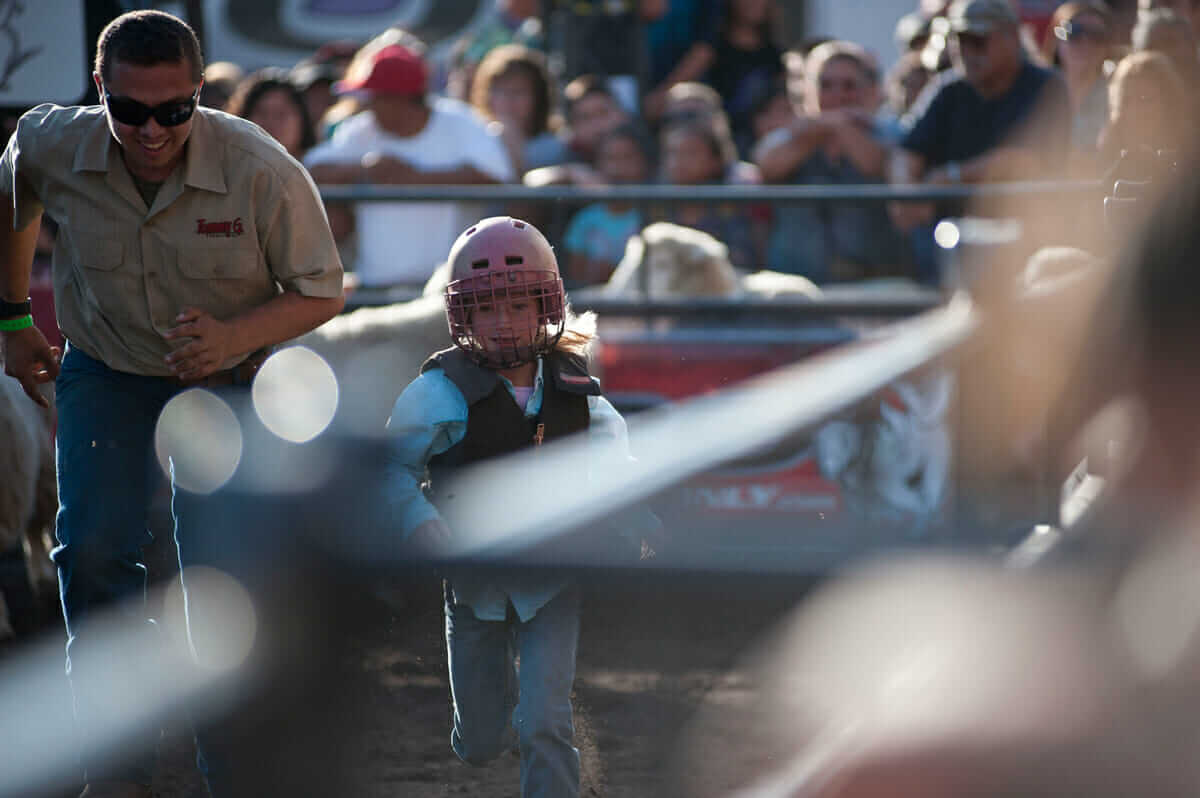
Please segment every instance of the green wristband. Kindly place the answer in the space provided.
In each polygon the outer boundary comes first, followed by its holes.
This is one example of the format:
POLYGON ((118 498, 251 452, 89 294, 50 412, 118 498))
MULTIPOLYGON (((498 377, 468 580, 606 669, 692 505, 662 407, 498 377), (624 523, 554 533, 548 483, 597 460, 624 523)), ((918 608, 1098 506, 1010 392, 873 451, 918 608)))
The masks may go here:
POLYGON ((34 326, 32 315, 27 314, 20 317, 8 319, 0 319, 0 331, 10 332, 22 330, 34 326))

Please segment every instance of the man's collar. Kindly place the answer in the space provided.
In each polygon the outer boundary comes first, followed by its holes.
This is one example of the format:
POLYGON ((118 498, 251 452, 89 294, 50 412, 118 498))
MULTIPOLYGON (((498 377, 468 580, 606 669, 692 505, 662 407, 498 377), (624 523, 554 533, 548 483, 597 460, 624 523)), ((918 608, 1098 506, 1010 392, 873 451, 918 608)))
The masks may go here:
POLYGON ((115 143, 108 125, 108 119, 102 105, 93 107, 100 112, 85 134, 77 149, 72 169, 77 172, 86 171, 94 171, 105 172, 109 170, 109 156, 111 146, 115 143))
POLYGON ((193 117, 193 125, 189 136, 184 162, 184 183, 193 187, 223 194, 228 192, 216 139, 216 130, 207 115, 211 112, 202 107, 198 107, 193 117))
MULTIPOLYGON (((193 117, 192 129, 188 137, 183 164, 183 179, 185 184, 200 189, 223 194, 228 192, 220 159, 213 126, 203 107, 198 107, 193 117)), ((107 115, 101 106, 97 106, 100 110, 98 119, 85 134, 77 150, 73 167, 74 171, 89 171, 108 172, 110 168, 109 158, 120 156, 115 150, 115 141, 109 128, 107 115)))

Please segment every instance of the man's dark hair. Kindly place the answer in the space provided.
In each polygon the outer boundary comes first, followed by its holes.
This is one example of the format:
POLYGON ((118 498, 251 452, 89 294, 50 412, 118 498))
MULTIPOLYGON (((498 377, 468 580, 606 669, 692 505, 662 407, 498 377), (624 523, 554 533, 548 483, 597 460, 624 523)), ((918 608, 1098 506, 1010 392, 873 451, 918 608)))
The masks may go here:
POLYGON ((185 61, 189 62, 193 82, 199 83, 203 78, 204 63, 199 42, 191 26, 174 16, 157 10, 140 10, 122 14, 107 25, 99 35, 94 69, 104 81, 110 79, 113 63, 119 61, 138 66, 153 66, 158 64, 185 61))

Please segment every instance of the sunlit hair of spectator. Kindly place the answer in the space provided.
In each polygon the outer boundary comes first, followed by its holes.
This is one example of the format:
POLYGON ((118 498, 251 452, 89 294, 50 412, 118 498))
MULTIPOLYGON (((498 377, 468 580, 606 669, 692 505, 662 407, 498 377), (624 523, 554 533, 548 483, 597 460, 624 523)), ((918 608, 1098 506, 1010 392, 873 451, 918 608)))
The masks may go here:
POLYGON ((663 111, 664 125, 674 118, 689 114, 722 112, 723 105, 721 97, 716 90, 706 84, 693 81, 686 81, 671 86, 666 93, 663 111))
POLYGON ((785 69, 785 77, 789 97, 794 108, 799 109, 805 107, 805 92, 806 80, 804 68, 805 54, 795 49, 791 49, 783 53, 783 61, 785 69))
POLYGON ((690 116, 676 120, 664 127, 660 135, 662 153, 661 162, 664 182, 682 185, 692 185, 723 182, 737 161, 737 152, 728 123, 723 113, 690 116))
POLYGON ((805 69, 808 85, 805 92, 806 109, 810 114, 842 108, 851 108, 873 111, 878 107, 881 98, 879 89, 880 73, 874 58, 862 47, 851 42, 841 41, 829 41, 819 45, 811 51, 806 61, 805 69))
POLYGON ((1123 149, 1176 150, 1184 157, 1194 149, 1191 140, 1194 135, 1192 113, 1193 104, 1185 85, 1169 59, 1160 53, 1139 52, 1128 55, 1119 62, 1110 79, 1109 88, 1110 122, 1104 133, 1106 152, 1111 159, 1123 149))
POLYGON ((523 136, 534 137, 551 129, 551 119, 553 94, 551 81, 544 55, 523 45, 510 44, 494 48, 485 56, 476 69, 471 89, 470 103, 488 119, 503 119, 507 113, 497 113, 497 105, 510 102, 520 107, 527 104, 523 114, 523 136))
POLYGON ((309 149, 316 144, 316 136, 303 95, 295 86, 285 71, 269 68, 251 74, 240 83, 227 105, 227 112, 255 122, 284 146, 292 156, 298 159, 309 149))

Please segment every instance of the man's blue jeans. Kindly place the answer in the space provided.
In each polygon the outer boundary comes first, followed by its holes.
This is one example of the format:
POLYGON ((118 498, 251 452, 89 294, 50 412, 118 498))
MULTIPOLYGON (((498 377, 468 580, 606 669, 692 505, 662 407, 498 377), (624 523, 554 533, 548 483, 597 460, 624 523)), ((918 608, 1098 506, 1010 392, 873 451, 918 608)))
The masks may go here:
POLYGON ((514 729, 521 756, 521 795, 525 798, 568 798, 579 794, 580 767, 578 750, 573 746, 573 723, 570 696, 574 679, 579 627, 579 590, 570 587, 561 592, 526 622, 520 621, 510 606, 507 621, 480 621, 469 607, 453 602, 453 591, 448 588, 445 611, 450 681, 454 706, 452 746, 461 760, 475 766, 485 765, 512 748, 514 729), (520 657, 519 675, 515 666, 515 655, 520 657))
MULTIPOLYGON (((56 456, 60 505, 56 521, 57 546, 51 555, 59 572, 60 592, 67 630, 67 671, 71 681, 78 732, 88 748, 109 735, 98 727, 137 706, 143 685, 139 677, 159 650, 153 625, 146 617, 146 573, 141 549, 152 540, 147 524, 147 508, 163 477, 154 459, 155 425, 163 406, 179 389, 166 380, 116 372, 76 348, 68 347, 56 385, 58 416, 56 456), (99 610, 117 611, 117 627, 141 644, 112 645, 110 636, 90 634, 92 615, 99 610)), ((120 765, 86 755, 83 764, 90 780, 115 779, 149 782, 158 730, 151 721, 143 724, 143 739, 129 750, 139 752, 132 763, 127 759, 120 765)))
MULTIPOLYGON (((146 515, 153 495, 165 478, 155 455, 155 430, 163 406, 182 389, 167 379, 119 373, 76 348, 68 347, 56 385, 58 414, 57 461, 60 509, 56 520, 57 547, 51 555, 59 570, 60 592, 67 629, 67 672, 71 681, 77 730, 84 751, 83 766, 88 781, 117 780, 150 784, 160 727, 158 710, 143 706, 155 679, 164 679, 170 668, 190 667, 186 660, 164 665, 166 646, 146 614, 147 575, 141 548, 151 541, 146 515), (113 720, 139 714, 138 731, 121 751, 98 753, 95 749, 112 736, 113 720), (98 632, 91 616, 96 612, 116 613, 117 623, 98 632)), ((255 563, 237 543, 241 536, 214 522, 205 497, 173 489, 172 511, 181 566, 197 564, 224 566, 233 561, 248 569, 255 563)), ((208 777, 228 770, 226 753, 197 733, 201 769, 208 777)), ((222 390, 235 405, 249 393, 243 389, 222 390)), ((222 785, 209 784, 216 795, 232 794, 222 785)))

